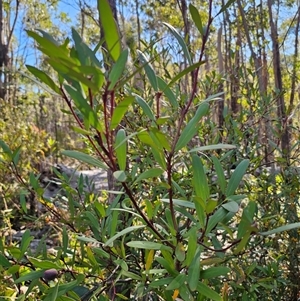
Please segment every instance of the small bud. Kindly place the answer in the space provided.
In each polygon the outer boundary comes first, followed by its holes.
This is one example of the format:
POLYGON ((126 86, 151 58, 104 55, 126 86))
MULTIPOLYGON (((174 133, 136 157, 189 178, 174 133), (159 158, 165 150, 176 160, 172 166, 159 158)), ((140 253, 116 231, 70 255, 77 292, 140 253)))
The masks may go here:
POLYGON ((57 279, 58 273, 59 272, 55 269, 48 269, 50 270, 46 270, 44 273, 43 277, 47 282, 50 281, 54 280, 56 277, 57 279))

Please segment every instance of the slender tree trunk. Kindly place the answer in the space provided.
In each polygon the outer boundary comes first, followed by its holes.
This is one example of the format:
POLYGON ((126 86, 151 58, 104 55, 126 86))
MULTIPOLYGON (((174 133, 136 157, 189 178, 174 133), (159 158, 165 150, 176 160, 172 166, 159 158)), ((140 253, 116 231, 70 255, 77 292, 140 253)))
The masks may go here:
POLYGON ((272 10, 272 0, 268 0, 269 21, 270 23, 272 44, 273 64, 274 75, 275 83, 276 90, 278 91, 277 100, 277 115, 279 120, 281 135, 281 147, 282 153, 288 164, 289 160, 290 148, 289 134, 287 124, 287 117, 285 105, 284 101, 283 88, 281 68, 280 61, 280 56, 278 36, 277 24, 274 20, 272 10))

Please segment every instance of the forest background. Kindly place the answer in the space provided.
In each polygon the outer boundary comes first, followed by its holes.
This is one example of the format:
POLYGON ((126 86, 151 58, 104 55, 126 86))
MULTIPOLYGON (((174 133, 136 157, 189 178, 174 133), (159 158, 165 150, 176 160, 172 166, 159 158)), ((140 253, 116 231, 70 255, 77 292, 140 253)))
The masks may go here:
MULTIPOLYGON (((39 253, 40 263, 25 255, 27 236, 22 240, 24 251, 17 255, 6 239, 2 240, 0 258, 4 275, 0 287, 1 295, 22 300, 21 285, 28 287, 26 297, 34 299, 41 295, 54 301, 59 290, 61 300, 98 300, 134 298, 159 298, 156 300, 207 300, 297 300, 300 290, 298 213, 299 209, 299 105, 300 97, 299 74, 299 48, 300 4, 296 1, 244 1, 240 0, 220 1, 108 1, 118 29, 122 49, 130 49, 126 67, 132 72, 125 82, 117 78, 124 86, 109 87, 121 98, 131 89, 139 94, 138 103, 144 112, 130 110, 121 124, 125 129, 144 128, 151 133, 147 139, 137 135, 142 142, 151 147, 153 157, 148 157, 141 147, 140 154, 128 151, 141 170, 149 165, 151 173, 132 181, 146 181, 136 191, 148 190, 157 198, 163 194, 162 189, 169 189, 170 217, 160 227, 167 225, 173 236, 166 245, 151 223, 148 211, 153 210, 167 216, 166 209, 162 203, 153 207, 141 201, 139 209, 135 208, 149 228, 152 235, 166 248, 174 248, 173 252, 156 245, 124 244, 129 247, 147 250, 133 256, 148 272, 157 273, 161 282, 148 286, 156 279, 137 277, 134 265, 115 245, 110 251, 106 249, 122 235, 130 233, 128 240, 135 242, 135 230, 142 226, 132 218, 122 216, 125 225, 119 224, 104 237, 106 244, 102 251, 82 246, 93 241, 81 240, 82 258, 88 257, 89 263, 80 266, 80 273, 89 273, 94 282, 77 278, 75 254, 72 263, 66 261, 68 248, 78 248, 71 243, 72 235, 92 231, 93 236, 99 241, 94 228, 87 222, 85 231, 74 221, 62 220, 63 214, 47 208, 54 223, 45 212, 35 221, 36 209, 27 206, 42 196, 38 182, 47 165, 53 165, 61 162, 77 167, 78 155, 64 156, 62 150, 78 150, 87 155, 98 154, 91 143, 85 116, 80 106, 73 109, 49 82, 29 66, 34 66, 52 78, 57 78, 57 66, 48 62, 46 46, 31 33, 39 30, 44 39, 51 36, 61 45, 76 44, 76 32, 91 49, 107 49, 111 57, 99 51, 98 57, 107 73, 108 82, 113 80, 111 59, 117 61, 108 46, 110 41, 105 32, 106 25, 99 17, 99 1, 4 1, 0 0, 0 134, 2 153, 0 174, 1 226, 3 234, 14 228, 41 228, 46 223, 62 225, 50 231, 59 234, 63 252, 63 259, 39 253), (206 205, 204 218, 198 210, 186 214, 189 235, 180 233, 172 206, 173 202, 168 183, 158 192, 149 178, 162 176, 158 167, 164 169, 164 165, 149 139, 152 134, 158 135, 147 118, 155 121, 159 134, 165 124, 167 129, 159 139, 167 162, 174 150, 179 151, 178 143, 170 148, 164 137, 172 137, 190 151, 199 154, 205 162, 199 163, 196 158, 182 160, 188 166, 181 176, 174 172, 174 186, 186 201, 194 192, 181 192, 193 188, 197 197, 203 199, 203 190, 210 188, 211 196, 206 199, 215 205, 206 205), (193 214, 197 216, 199 227, 207 229, 198 238, 199 246, 194 251, 212 259, 210 264, 199 266, 198 276, 210 265, 210 277, 204 274, 196 286, 191 279, 191 263, 185 256, 189 257, 191 222, 196 224, 193 214), (181 123, 189 125, 193 115, 203 117, 192 139, 184 143, 175 135, 177 113, 163 109, 160 113, 158 101, 162 93, 186 113, 181 123), (217 174, 220 188, 225 195, 230 189, 222 189, 220 169, 229 185, 236 181, 246 165, 247 177, 235 198, 229 195, 218 205, 214 204, 215 183, 212 175, 217 174), (55 276, 50 283, 39 271, 52 269, 60 270, 61 284, 76 280, 77 290, 71 284, 66 298, 66 287, 59 286, 55 276), (236 214, 231 225, 225 217, 219 218, 213 228, 209 223, 221 209, 236 214), (99 271, 91 267, 103 257, 108 253, 113 267, 99 271), (209 111, 204 114, 197 110, 200 101, 209 101, 209 111), (204 172, 199 175, 202 191, 196 191, 196 165, 204 172), (108 271, 117 275, 110 283, 101 278, 108 271), (124 291, 123 284, 130 278, 130 291, 124 291), (212 174, 207 161, 215 162, 212 174), (155 262, 155 251, 164 250, 155 262), (208 230, 206 225, 201 225, 202 218, 207 220, 208 230), (250 239, 253 232, 263 234, 250 239), (166 270, 169 277, 160 278, 166 270), (224 255, 229 249, 234 249, 228 256, 224 255), (36 282, 43 276, 42 285, 36 282), (81 121, 86 126, 78 129, 81 121), (217 235, 224 235, 220 242, 217 235), (232 202, 239 204, 238 210, 232 202), (241 229, 244 222, 247 229, 241 229), (139 97, 147 99, 145 103, 139 97)), ((110 206, 98 208, 94 211, 112 223, 117 219, 110 206), (103 216, 98 210, 108 210, 103 216)), ((131 199, 122 172, 114 175, 131 199)), ((114 149, 119 166, 124 165, 119 146, 114 149)), ((167 164, 165 170, 171 175, 173 169, 167 164)), ((84 163, 92 163, 85 156, 84 163)), ((87 164, 80 168, 93 168, 87 164)))

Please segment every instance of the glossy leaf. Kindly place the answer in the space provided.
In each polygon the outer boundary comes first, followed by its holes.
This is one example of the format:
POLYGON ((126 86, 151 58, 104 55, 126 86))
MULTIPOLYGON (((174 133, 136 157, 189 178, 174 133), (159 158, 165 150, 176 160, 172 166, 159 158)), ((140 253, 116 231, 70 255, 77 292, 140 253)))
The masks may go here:
POLYGON ((35 279, 41 278, 44 274, 44 270, 40 270, 38 271, 32 271, 26 274, 21 276, 20 278, 16 279, 14 283, 16 284, 21 283, 25 281, 33 281, 35 279))
POLYGON ((32 66, 28 65, 26 65, 26 68, 36 77, 49 87, 56 93, 60 95, 61 95, 61 93, 60 89, 54 82, 50 77, 49 75, 42 71, 32 66))
POLYGON ((201 282, 199 282, 197 286, 197 290, 199 293, 199 294, 207 297, 211 300, 216 301, 222 301, 222 297, 216 292, 210 288, 205 284, 201 282))
POLYGON ((120 182, 125 182, 127 178, 127 177, 124 171, 122 170, 118 170, 117 172, 116 170, 113 174, 116 179, 120 182))
POLYGON ((231 270, 231 269, 227 267, 217 266, 219 267, 211 267, 206 269, 202 271, 201 272, 201 279, 213 279, 220 276, 225 276, 232 271, 231 270))
MULTIPOLYGON (((177 199, 173 199, 173 204, 179 206, 185 207, 188 208, 195 209, 195 204, 193 202, 182 200, 177 199)), ((171 202, 169 201, 171 200, 163 198, 165 199, 161 199, 161 201, 168 203, 171 202)))
POLYGON ((175 37, 182 49, 185 57, 187 60, 189 65, 192 65, 192 60, 187 46, 184 40, 178 32, 173 26, 169 24, 164 22, 163 24, 168 27, 168 28, 174 37, 175 37))
POLYGON ((122 236, 124 236, 129 233, 131 232, 145 227, 145 225, 141 225, 137 226, 131 226, 119 232, 112 237, 106 241, 104 245, 107 246, 112 246, 112 243, 118 238, 122 236))
POLYGON ((202 199, 204 203, 206 203, 210 196, 210 191, 207 179, 201 159, 196 155, 193 155, 192 158, 193 178, 193 185, 195 192, 196 196, 202 199))
POLYGON ((196 227, 193 227, 189 232, 188 241, 188 245, 186 257, 186 261, 185 262, 187 266, 191 266, 189 265, 191 264, 193 259, 196 252, 197 246, 197 231, 196 227))
POLYGON ((236 202, 232 201, 229 202, 224 204, 221 206, 227 210, 227 211, 235 213, 239 210, 239 206, 236 202))
POLYGON ((217 181, 221 190, 222 193, 225 194, 226 184, 225 174, 222 166, 219 160, 214 156, 212 156, 212 160, 214 165, 217 176, 217 181))
POLYGON ((174 109, 177 109, 179 106, 178 102, 175 95, 174 94, 168 85, 162 78, 158 77, 157 78, 158 88, 161 90, 169 101, 171 105, 174 109))
POLYGON ((228 185, 226 191, 226 196, 230 196, 234 194, 235 191, 238 187, 244 175, 245 174, 250 162, 248 159, 243 159, 245 160, 241 161, 234 171, 230 179, 229 180, 228 185))
POLYGON ((172 251, 172 249, 171 248, 160 243, 153 242, 147 241, 131 241, 127 243, 127 246, 140 249, 158 250, 167 250, 172 251))
POLYGON ((297 223, 293 223, 278 227, 278 228, 273 229, 269 231, 261 232, 259 234, 264 236, 268 236, 278 233, 291 230, 294 229, 300 228, 300 224, 299 222, 297 223))
POLYGON ((78 151, 67 150, 63 150, 65 151, 62 151, 62 155, 63 155, 76 159, 80 161, 91 165, 105 170, 107 169, 107 166, 102 162, 97 159, 96 159, 89 155, 78 151))
POLYGON ((121 39, 120 39, 117 25, 116 20, 115 20, 108 0, 98 0, 98 9, 100 21, 101 22, 104 34, 104 38, 109 52, 114 61, 117 61, 121 53, 121 39))
POLYGON ((98 119, 98 117, 96 113, 87 102, 87 100, 83 97, 81 92, 77 91, 72 87, 68 85, 64 85, 65 88, 73 100, 76 106, 76 107, 84 116, 93 127, 99 131, 102 132, 102 127, 98 119))
POLYGON ((188 277, 187 282, 191 291, 195 291, 199 282, 200 276, 200 268, 201 252, 199 246, 198 248, 192 262, 188 270, 188 277))
POLYGON ((224 149, 235 149, 236 147, 236 146, 229 144, 213 144, 215 145, 210 145, 197 147, 190 150, 189 152, 202 152, 211 150, 224 149))
POLYGON ((115 64, 113 66, 109 74, 109 81, 110 83, 108 88, 109 90, 113 89, 118 81, 122 75, 126 65, 128 58, 128 49, 124 49, 126 50, 123 50, 115 64))
POLYGON ((206 233, 208 233, 220 222, 225 218, 228 212, 227 210, 221 207, 210 217, 209 218, 208 224, 207 226, 206 233))
POLYGON ((142 51, 137 50, 139 59, 141 63, 142 63, 146 74, 152 87, 155 91, 158 91, 158 84, 156 75, 153 68, 150 63, 148 57, 147 59, 146 55, 141 52, 142 51))
POLYGON ((115 151, 118 164, 118 165, 121 171, 126 169, 127 155, 127 148, 126 137, 126 133, 124 129, 120 129, 117 133, 115 143, 115 151))
POLYGON ((47 260, 43 260, 28 256, 28 260, 32 263, 35 268, 46 269, 61 269, 61 266, 55 262, 54 262, 47 260))
POLYGON ((178 274, 165 289, 168 290, 173 290, 181 287, 186 280, 187 277, 186 276, 183 272, 182 274, 178 274))
POLYGON ((136 102, 137 102, 144 112, 147 117, 151 120, 155 121, 155 118, 153 113, 150 107, 143 98, 138 95, 134 94, 136 102))
POLYGON ((209 108, 209 104, 205 102, 200 104, 193 118, 191 119, 183 130, 176 144, 175 151, 178 151, 187 145, 197 132, 199 127, 199 123, 200 119, 208 113, 209 108))
POLYGON ((135 183, 139 182, 145 179, 151 178, 155 178, 161 176, 163 172, 164 171, 160 168, 154 168, 147 170, 138 176, 136 180, 133 182, 135 183))

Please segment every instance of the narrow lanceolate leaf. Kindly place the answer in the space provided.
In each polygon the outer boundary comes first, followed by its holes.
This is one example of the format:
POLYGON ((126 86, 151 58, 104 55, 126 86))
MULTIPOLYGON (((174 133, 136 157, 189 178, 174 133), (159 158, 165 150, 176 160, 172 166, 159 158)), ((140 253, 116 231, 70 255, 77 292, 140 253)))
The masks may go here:
POLYGON ((177 142, 175 147, 175 151, 178 151, 187 145, 192 138, 194 137, 197 132, 199 127, 199 123, 200 119, 208 113, 209 108, 209 104, 205 102, 200 105, 199 106, 196 112, 194 117, 191 119, 183 130, 177 142))
POLYGON ((107 169, 107 168, 106 164, 94 158, 87 154, 77 151, 68 150, 64 150, 63 152, 62 150, 62 155, 63 155, 76 159, 80 161, 91 165, 97 167, 101 168, 105 170, 107 169))
POLYGON ((153 113, 150 107, 144 99, 138 95, 134 94, 136 102, 137 102, 144 112, 147 117, 151 120, 155 121, 155 118, 153 113))
POLYGON ((122 236, 126 235, 126 234, 134 231, 145 227, 145 225, 140 225, 138 226, 132 226, 125 229, 119 232, 105 242, 104 246, 111 246, 114 241, 118 238, 122 236))
POLYGON ((188 270, 188 277, 187 281, 191 291, 195 291, 199 282, 200 276, 200 268, 201 252, 199 246, 197 250, 193 260, 188 270))
POLYGON ((36 77, 49 87, 55 92, 60 95, 61 93, 61 92, 59 88, 49 76, 44 72, 32 66, 28 65, 26 65, 27 69, 36 77))
POLYGON ((126 65, 128 58, 128 49, 125 49, 121 54, 116 62, 113 66, 110 72, 109 76, 109 80, 110 84, 108 89, 113 89, 116 84, 120 78, 121 77, 126 65))
POLYGON ((171 252, 173 251, 171 248, 160 243, 153 242, 149 241, 131 241, 127 243, 127 246, 141 249, 158 250, 167 250, 171 252))
POLYGON ((199 292, 200 296, 202 295, 208 297, 210 301, 211 300, 216 301, 221 301, 223 300, 221 296, 216 292, 210 288, 205 284, 201 282, 199 282, 197 286, 197 291, 199 292))
POLYGON ((178 101, 177 101, 176 97, 165 81, 159 77, 157 77, 158 88, 161 90, 169 101, 173 108, 176 109, 179 107, 178 101))
POLYGON ((265 236, 267 236, 272 235, 278 233, 291 230, 294 229, 300 228, 300 224, 299 222, 297 223, 293 223, 279 227, 269 231, 263 232, 258 233, 265 236))
POLYGON ((196 196, 202 199, 203 202, 206 203, 210 196, 210 191, 206 175, 205 174, 203 165, 201 160, 197 155, 193 155, 192 158, 193 178, 193 184, 195 191, 196 196))
POLYGON ((189 65, 193 64, 192 63, 192 60, 187 46, 184 40, 175 28, 171 25, 167 23, 163 23, 164 25, 168 27, 168 28, 172 34, 176 39, 181 47, 183 51, 184 55, 187 60, 189 65))
POLYGON ((109 52, 114 61, 117 61, 120 55, 121 51, 121 39, 120 39, 116 21, 114 18, 110 5, 108 0, 98 0, 98 7, 100 22, 102 26, 104 33, 104 38, 109 52))
POLYGON ((232 175, 228 183, 228 185, 226 191, 226 196, 230 196, 234 194, 235 191, 238 187, 244 175, 245 174, 250 162, 248 159, 245 159, 237 166, 232 175))
POLYGON ((200 62, 198 62, 188 67, 179 73, 170 81, 168 85, 169 87, 180 79, 184 76, 193 71, 199 67, 206 62, 202 61, 200 62))
POLYGON ((136 180, 134 181, 135 183, 148 178, 152 178, 159 177, 161 174, 162 176, 163 170, 159 168, 153 168, 148 170, 147 170, 138 176, 136 180))
POLYGON ((153 68, 150 63, 148 58, 147 58, 145 54, 138 50, 138 54, 140 62, 143 64, 145 72, 148 78, 153 89, 156 91, 158 90, 158 87, 157 78, 153 68))
POLYGON ((235 149, 236 147, 236 146, 229 144, 212 144, 214 145, 210 145, 202 146, 198 147, 191 150, 189 151, 192 152, 200 152, 212 150, 223 149, 235 149))
POLYGON ((227 210, 222 207, 220 207, 209 219, 208 224, 206 230, 206 234, 210 232, 212 229, 216 227, 218 223, 222 221, 226 216, 228 212, 227 210))
POLYGON ((87 101, 82 95, 82 93, 76 90, 72 87, 68 85, 64 85, 65 88, 68 93, 71 97, 75 104, 77 109, 81 112, 87 121, 96 129, 101 132, 102 131, 102 127, 98 119, 98 117, 95 111, 87 102, 87 101))
POLYGON ((194 5, 190 4, 189 3, 189 7, 190 13, 195 24, 198 30, 202 37, 204 36, 204 34, 202 22, 201 17, 198 10, 197 9, 194 5))
POLYGON ((129 96, 127 97, 119 103, 117 105, 115 109, 114 110, 113 115, 111 120, 110 129, 113 130, 119 125, 122 119, 127 111, 129 106, 131 105, 135 98, 133 96, 129 96))
POLYGON ((223 194, 225 194, 226 185, 226 181, 224 171, 222 166, 219 160, 214 156, 213 155, 212 159, 215 169, 217 176, 217 181, 219 185, 220 189, 223 194))
POLYGON ((120 170, 124 170, 126 169, 127 151, 127 146, 126 133, 124 129, 120 129, 117 133, 115 143, 115 151, 118 163, 120 170))

